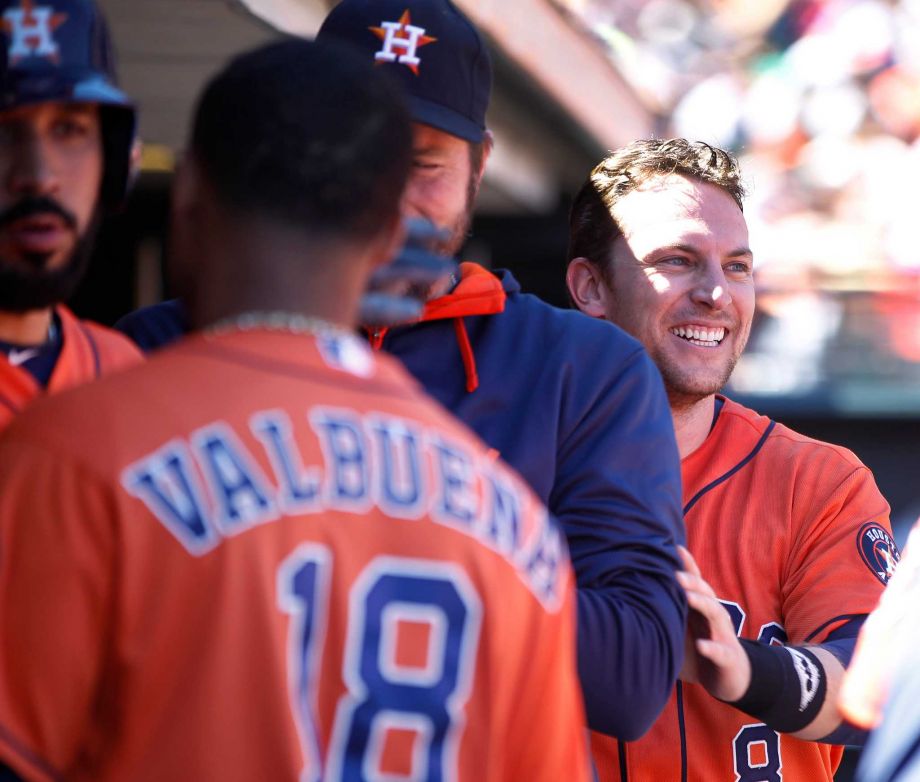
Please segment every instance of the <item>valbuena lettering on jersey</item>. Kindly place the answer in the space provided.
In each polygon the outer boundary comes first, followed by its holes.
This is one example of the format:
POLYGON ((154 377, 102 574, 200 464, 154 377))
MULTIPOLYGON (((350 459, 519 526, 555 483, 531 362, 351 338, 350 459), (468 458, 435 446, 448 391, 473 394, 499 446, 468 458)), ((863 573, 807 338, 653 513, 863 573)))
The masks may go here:
POLYGON ((558 527, 539 515, 537 524, 526 525, 522 505, 525 499, 506 474, 492 462, 480 459, 466 447, 425 430, 410 420, 380 413, 363 413, 325 406, 314 406, 305 413, 322 451, 322 464, 306 464, 292 434, 293 424, 285 410, 261 410, 249 418, 250 433, 260 443, 272 468, 269 477, 234 428, 220 420, 198 428, 187 438, 174 438, 125 468, 120 475, 123 488, 139 499, 191 555, 203 556, 226 538, 287 516, 318 513, 329 510, 363 513, 377 507, 394 518, 414 520, 429 514, 434 521, 477 539, 510 561, 533 594, 549 608, 557 605, 558 570, 565 564, 565 549, 558 527))

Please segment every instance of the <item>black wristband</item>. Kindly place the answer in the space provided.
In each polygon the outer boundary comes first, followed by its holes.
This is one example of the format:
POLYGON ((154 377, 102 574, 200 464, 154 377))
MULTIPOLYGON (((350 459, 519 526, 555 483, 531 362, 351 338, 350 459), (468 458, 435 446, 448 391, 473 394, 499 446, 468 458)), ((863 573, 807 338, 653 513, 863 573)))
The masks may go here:
POLYGON ((804 728, 814 720, 824 703, 827 687, 825 672, 821 661, 807 648, 773 646, 744 639, 740 639, 751 665, 751 679, 748 689, 740 699, 729 704, 742 711, 761 720, 769 727, 779 732, 795 732, 804 728))

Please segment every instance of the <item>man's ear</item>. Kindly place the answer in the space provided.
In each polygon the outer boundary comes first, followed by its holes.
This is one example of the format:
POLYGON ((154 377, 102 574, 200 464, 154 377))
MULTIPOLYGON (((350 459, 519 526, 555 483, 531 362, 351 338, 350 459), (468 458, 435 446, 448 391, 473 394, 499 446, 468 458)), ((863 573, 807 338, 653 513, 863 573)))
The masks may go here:
POLYGON ((194 322, 197 318, 198 276, 208 260, 206 255, 200 252, 200 239, 214 227, 206 223, 201 201, 201 177, 197 167, 190 155, 186 154, 176 164, 172 183, 170 199, 170 213, 169 248, 167 266, 167 276, 171 289, 187 300, 190 316, 194 322))
POLYGON ((130 193, 134 186, 141 172, 142 168, 144 153, 144 146, 143 142, 139 137, 135 137, 132 141, 129 156, 129 165, 126 192, 130 193))
POLYGON ((605 318, 609 310, 608 306, 612 298, 612 293, 604 280, 600 270, 594 263, 583 257, 578 257, 570 261, 566 275, 566 281, 569 292, 574 303, 585 314, 598 318, 605 318))
POLYGON ((187 153, 177 160, 174 170, 170 202, 174 217, 194 211, 200 198, 201 182, 201 176, 197 165, 191 155, 187 153))

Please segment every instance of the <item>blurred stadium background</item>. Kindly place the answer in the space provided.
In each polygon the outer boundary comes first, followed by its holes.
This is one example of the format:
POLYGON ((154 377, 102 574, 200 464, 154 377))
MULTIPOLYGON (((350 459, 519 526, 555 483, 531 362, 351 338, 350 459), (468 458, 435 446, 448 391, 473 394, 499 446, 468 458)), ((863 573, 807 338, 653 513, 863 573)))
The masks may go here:
MULTIPOLYGON (((757 264, 758 310, 751 342, 728 393, 805 432, 850 446, 870 466, 890 503, 899 540, 920 512, 920 88, 920 0, 455 0, 489 38, 495 58, 495 87, 489 122, 497 138, 466 255, 487 265, 511 268, 526 289, 565 307, 566 214, 571 196, 603 152, 636 137, 681 135, 730 148, 741 158, 749 191, 746 209, 757 264)), ((124 88, 139 101, 144 148, 142 170, 128 208, 106 225, 89 275, 74 304, 79 313, 109 323, 128 310, 170 295, 164 270, 169 174, 181 149, 191 103, 204 79, 229 55, 286 31, 311 36, 335 0, 100 0, 113 27, 124 88)))

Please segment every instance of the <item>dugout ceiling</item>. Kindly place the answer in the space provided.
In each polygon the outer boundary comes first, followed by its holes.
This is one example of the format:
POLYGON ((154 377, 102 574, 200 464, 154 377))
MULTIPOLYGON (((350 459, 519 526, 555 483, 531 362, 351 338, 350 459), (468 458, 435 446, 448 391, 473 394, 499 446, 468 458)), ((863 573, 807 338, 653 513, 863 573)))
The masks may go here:
MULTIPOLYGON (((568 202, 605 149, 653 131, 653 120, 591 37, 562 14, 553 0, 455 0, 483 31, 492 49, 495 74, 493 96, 487 120, 497 140, 477 203, 472 240, 463 255, 487 266, 511 268, 526 291, 565 306, 564 272, 568 202)), ((124 213, 106 221, 88 275, 72 303, 79 314, 109 324, 129 310, 171 295, 166 272, 168 195, 173 160, 183 145, 192 105, 206 80, 233 54, 271 40, 281 32, 312 35, 335 0, 98 0, 109 20, 117 51, 121 84, 140 106, 140 130, 144 145, 143 169, 124 213)))
MULTIPOLYGON (((653 119, 591 38, 573 25, 550 0, 455 0, 489 38, 495 61, 495 89, 488 120, 497 140, 479 202, 479 214, 541 215, 558 211, 605 149, 653 131, 653 119)), ((325 0, 99 0, 111 24, 118 54, 121 83, 141 107, 141 132, 146 145, 145 170, 169 170, 172 156, 182 145, 191 106, 206 78, 231 54, 270 40, 281 31, 311 36, 334 2, 325 0)))

